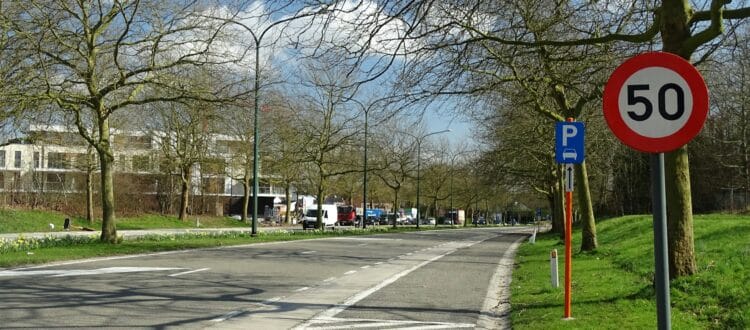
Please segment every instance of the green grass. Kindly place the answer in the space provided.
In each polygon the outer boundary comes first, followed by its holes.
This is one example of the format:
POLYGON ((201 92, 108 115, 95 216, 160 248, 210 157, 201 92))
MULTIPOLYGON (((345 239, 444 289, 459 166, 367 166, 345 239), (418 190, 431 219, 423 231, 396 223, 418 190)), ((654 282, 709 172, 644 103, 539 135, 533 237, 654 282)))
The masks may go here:
MULTIPOLYGON (((564 261, 563 254, 564 246, 557 235, 546 234, 539 236, 535 245, 525 243, 519 250, 517 256, 518 267, 513 274, 511 306, 513 327, 517 329, 631 329, 654 328, 656 324, 655 294, 651 283, 654 273, 652 216, 630 216, 599 222, 598 229, 599 250, 594 253, 575 253, 573 261, 572 320, 563 321, 563 289, 551 289, 549 274, 549 252, 556 248, 560 256, 560 279, 562 287, 564 261)), ((696 254, 699 272, 693 276, 678 279, 671 282, 672 326, 676 329, 744 329, 750 327, 750 260, 750 217, 722 215, 695 216, 694 226, 696 254)), ((575 231, 573 244, 575 252, 580 244, 580 231, 575 231)))
MULTIPOLYGON (((69 217, 74 227, 86 227, 96 230, 101 230, 101 221, 97 220, 91 225, 84 218, 73 217, 57 212, 51 211, 0 209, 0 233, 50 232, 49 223, 56 225, 53 231, 62 231, 65 217, 69 217)), ((133 217, 116 217, 116 229, 151 229, 174 228, 197 228, 196 218, 201 228, 247 227, 247 224, 228 217, 191 216, 183 222, 174 216, 166 216, 149 214, 133 217)))

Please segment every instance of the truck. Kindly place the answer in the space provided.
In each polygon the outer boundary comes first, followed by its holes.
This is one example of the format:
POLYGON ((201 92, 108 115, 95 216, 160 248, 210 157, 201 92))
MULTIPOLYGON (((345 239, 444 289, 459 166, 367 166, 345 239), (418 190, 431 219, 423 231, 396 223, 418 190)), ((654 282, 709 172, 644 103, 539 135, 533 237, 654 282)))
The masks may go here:
MULTIPOLYGON (((322 204, 322 222, 323 228, 332 228, 337 225, 338 219, 338 210, 336 205, 330 204, 322 204)), ((302 224, 303 229, 314 229, 317 221, 318 211, 317 207, 311 207, 306 211, 303 219, 302 224)))
POLYGON ((355 225, 356 216, 356 212, 354 206, 342 205, 337 206, 338 218, 338 225, 355 225))
MULTIPOLYGON (((367 210, 366 208, 366 214, 364 218, 365 220, 366 218, 366 224, 369 225, 375 225, 380 223, 380 220, 383 214, 384 214, 382 209, 372 208, 368 208, 367 210)), ((365 211, 361 208, 356 208, 357 214, 361 214, 365 211)), ((358 220, 358 224, 360 220, 361 222, 361 215, 358 220)))

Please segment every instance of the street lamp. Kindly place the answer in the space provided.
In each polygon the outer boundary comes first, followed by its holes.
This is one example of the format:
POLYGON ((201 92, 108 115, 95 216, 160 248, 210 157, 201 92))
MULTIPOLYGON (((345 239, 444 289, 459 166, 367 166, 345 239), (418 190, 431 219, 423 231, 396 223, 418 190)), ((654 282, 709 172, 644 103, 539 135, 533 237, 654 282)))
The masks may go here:
POLYGON ((367 213, 367 186, 368 178, 367 174, 368 170, 368 165, 367 163, 368 159, 367 154, 368 120, 370 110, 377 104, 381 101, 385 100, 384 98, 378 99, 372 102, 366 107, 362 102, 352 98, 348 101, 352 101, 361 107, 363 112, 365 116, 364 127, 364 138, 363 173, 363 205, 362 224, 362 228, 365 229, 366 227, 367 213))
POLYGON ((435 131, 418 137, 414 135, 407 132, 401 132, 414 138, 417 142, 418 151, 417 152, 417 182, 416 201, 417 211, 416 228, 419 229, 420 215, 420 175, 421 153, 421 144, 424 139, 429 136, 449 132, 453 131, 450 129, 439 131, 435 131))
POLYGON ((253 96, 254 102, 254 111, 253 116, 254 120, 253 135, 253 184, 252 193, 253 203, 252 222, 251 237, 257 236, 258 211, 258 187, 259 183, 258 170, 259 146, 259 120, 260 82, 260 49, 262 41, 267 32, 278 25, 286 23, 304 17, 315 15, 315 11, 301 14, 291 16, 272 23, 267 26, 259 32, 255 29, 237 20, 232 19, 226 20, 234 24, 247 31, 252 36, 252 40, 255 46, 255 61, 254 65, 255 71, 253 96))

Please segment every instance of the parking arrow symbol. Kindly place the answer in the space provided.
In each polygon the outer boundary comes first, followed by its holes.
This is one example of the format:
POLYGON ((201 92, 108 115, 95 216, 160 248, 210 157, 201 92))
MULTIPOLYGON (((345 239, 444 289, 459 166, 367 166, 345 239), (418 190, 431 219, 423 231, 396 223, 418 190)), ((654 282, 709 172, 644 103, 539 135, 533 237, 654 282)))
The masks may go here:
POLYGON ((572 192, 574 189, 574 179, 573 164, 567 163, 569 164, 565 164, 565 191, 568 192, 572 192))

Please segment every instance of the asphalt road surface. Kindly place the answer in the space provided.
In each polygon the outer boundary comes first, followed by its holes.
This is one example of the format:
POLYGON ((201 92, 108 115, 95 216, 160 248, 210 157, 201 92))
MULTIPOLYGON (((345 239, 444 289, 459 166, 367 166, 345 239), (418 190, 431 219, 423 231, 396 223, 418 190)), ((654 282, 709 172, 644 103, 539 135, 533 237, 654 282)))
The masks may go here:
POLYGON ((334 238, 250 245, 87 260, 16 269, 0 269, 0 328, 39 328, 260 329, 428 329, 507 328, 508 290, 514 247, 530 233, 531 228, 507 227, 414 232, 410 233, 334 238))

